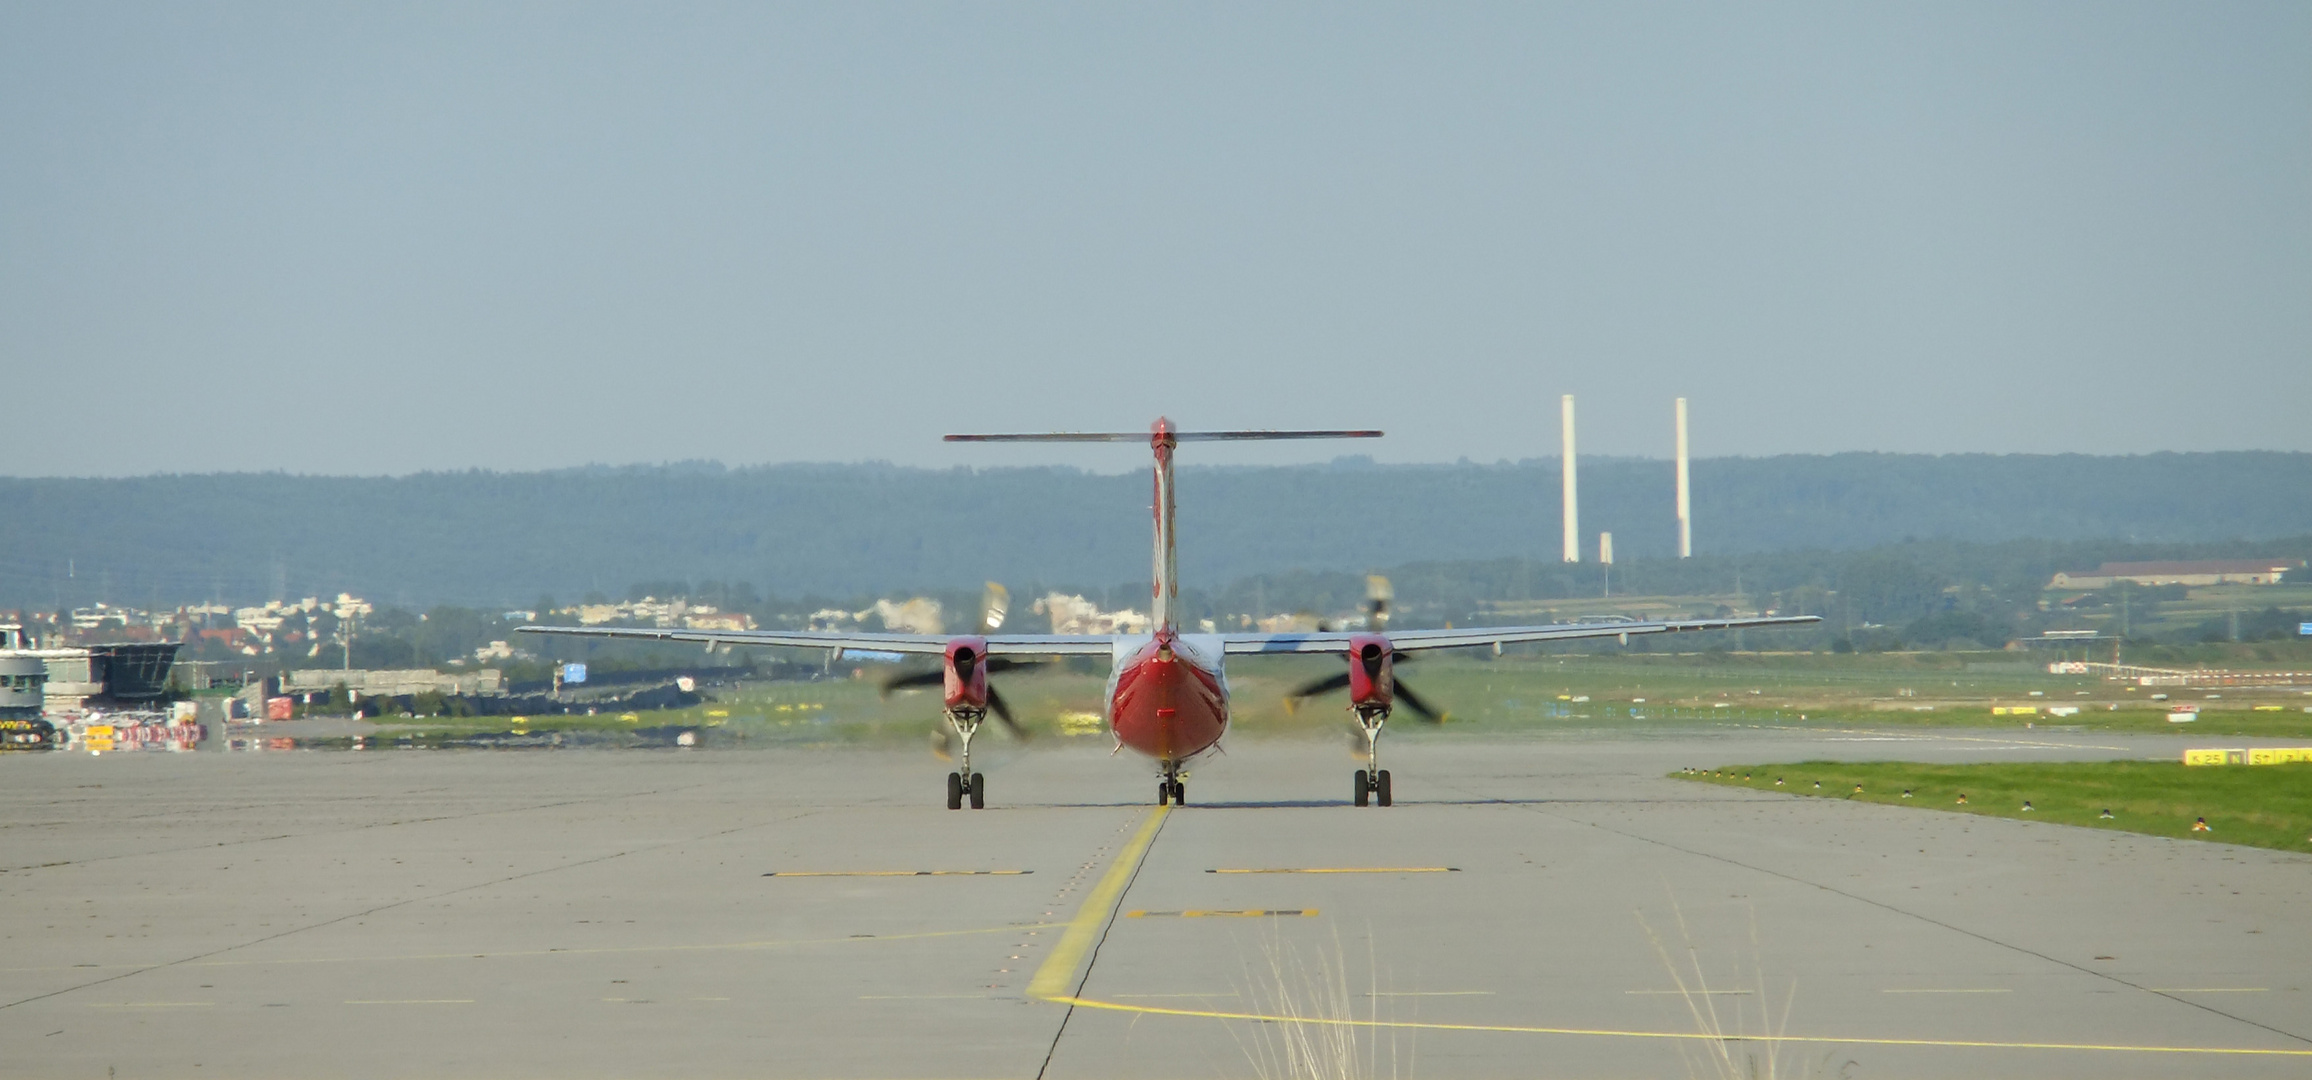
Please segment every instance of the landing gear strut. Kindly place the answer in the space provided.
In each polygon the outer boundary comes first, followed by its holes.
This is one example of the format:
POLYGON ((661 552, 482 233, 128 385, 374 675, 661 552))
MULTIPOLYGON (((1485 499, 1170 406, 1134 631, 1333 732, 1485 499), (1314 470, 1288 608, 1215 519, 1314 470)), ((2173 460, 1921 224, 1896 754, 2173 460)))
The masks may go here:
POLYGON ((1354 778, 1354 806, 1363 807, 1375 802, 1384 808, 1393 804, 1389 772, 1378 767, 1378 741, 1390 710, 1385 706, 1359 706, 1355 711, 1365 742, 1368 768, 1356 771, 1354 778))
POLYGON ((1159 783, 1158 805, 1163 805, 1168 802, 1174 805, 1185 805, 1185 787, 1184 780, 1186 773, 1179 768, 1180 762, 1167 761, 1163 763, 1164 771, 1159 783))
POLYGON ((986 788, 984 775, 972 771, 970 757, 972 739, 985 716, 983 709, 960 708, 946 711, 945 718, 959 739, 959 771, 950 773, 947 778, 947 808, 951 810, 961 809, 967 797, 972 809, 983 809, 985 804, 986 788))

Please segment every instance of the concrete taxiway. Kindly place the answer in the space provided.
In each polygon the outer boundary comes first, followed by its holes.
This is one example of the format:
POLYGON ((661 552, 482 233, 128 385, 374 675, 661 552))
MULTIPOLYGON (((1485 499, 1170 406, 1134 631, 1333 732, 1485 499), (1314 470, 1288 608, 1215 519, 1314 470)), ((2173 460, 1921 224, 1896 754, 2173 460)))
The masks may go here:
POLYGON ((1279 1075, 1296 1039, 1326 1060, 1305 1075, 1599 1077, 1712 1074, 1708 1053, 1863 1076, 2306 1076, 2312 1062, 2312 859, 2285 853, 1713 787, 1664 778, 1679 766, 1828 757, 1939 760, 2168 756, 2183 742, 2111 735, 1723 730, 1635 736, 1396 740, 1389 748, 1398 806, 1347 807, 1351 760, 1334 744, 1241 741, 1191 774, 1188 807, 1159 813, 1147 765, 1080 743, 993 754, 989 810, 942 810, 941 767, 917 750, 16 755, 0 765, 0 1077, 199 1076, 1228 1077, 1279 1075))

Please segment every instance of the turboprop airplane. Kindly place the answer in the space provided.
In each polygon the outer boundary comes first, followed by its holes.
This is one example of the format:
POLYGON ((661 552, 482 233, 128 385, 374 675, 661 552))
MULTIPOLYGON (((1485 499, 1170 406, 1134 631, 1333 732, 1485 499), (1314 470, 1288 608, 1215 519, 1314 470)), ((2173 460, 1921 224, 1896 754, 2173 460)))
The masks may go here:
POLYGON ((1217 746, 1230 725, 1230 702, 1223 661, 1231 655, 1326 654, 1343 657, 1347 671, 1298 689, 1295 698, 1344 688, 1364 738, 1366 766, 1353 775, 1354 805, 1393 803, 1391 773, 1380 767, 1378 745, 1383 726, 1399 703, 1431 723, 1442 717, 1395 677, 1394 664, 1409 652, 1581 639, 1813 623, 1814 615, 1387 631, 1377 618, 1362 632, 1260 633, 1186 633, 1174 622, 1177 594, 1173 452, 1188 442, 1381 437, 1375 430, 1271 431, 1181 431, 1160 417, 1148 432, 948 435, 949 442, 1147 442, 1154 455, 1154 557, 1150 633, 1103 635, 976 634, 953 636, 890 633, 760 630, 756 631, 524 626, 526 633, 701 642, 709 644, 847 649, 939 655, 940 673, 922 678, 943 685, 943 717, 961 744, 960 768, 947 776, 947 808, 984 808, 987 781, 970 767, 970 743, 990 711, 1016 732, 1017 724, 988 676, 1022 664, 1019 658, 1103 654, 1113 664, 1105 692, 1104 721, 1117 743, 1154 759, 1159 769, 1159 802, 1185 805, 1185 765, 1217 746))

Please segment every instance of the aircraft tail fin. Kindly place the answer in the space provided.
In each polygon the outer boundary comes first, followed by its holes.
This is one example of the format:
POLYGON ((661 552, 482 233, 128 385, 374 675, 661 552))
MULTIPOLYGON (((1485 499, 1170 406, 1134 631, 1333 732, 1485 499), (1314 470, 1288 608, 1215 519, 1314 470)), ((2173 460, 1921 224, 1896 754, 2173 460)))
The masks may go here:
POLYGON ((1069 432, 990 434, 951 434, 944 437, 947 442, 1069 443, 1147 442, 1155 455, 1153 513, 1155 530, 1151 620, 1159 632, 1173 629, 1173 610, 1177 597, 1172 451, 1181 442, 1289 440, 1382 437, 1380 430, 1233 430, 1186 432, 1177 430, 1168 419, 1158 418, 1147 432, 1069 432))

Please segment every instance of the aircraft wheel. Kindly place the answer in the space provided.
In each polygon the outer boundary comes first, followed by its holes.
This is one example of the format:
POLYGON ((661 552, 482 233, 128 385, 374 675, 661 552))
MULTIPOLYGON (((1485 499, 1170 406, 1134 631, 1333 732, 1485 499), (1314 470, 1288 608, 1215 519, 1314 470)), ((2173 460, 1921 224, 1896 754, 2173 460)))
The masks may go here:
POLYGON ((947 809, 956 810, 961 808, 962 804, 964 788, 960 773, 952 772, 947 775, 947 809))
POLYGON ((1354 805, 1360 807, 1367 806, 1371 788, 1366 770, 1356 770, 1354 781, 1354 805))
POLYGON ((1384 807, 1392 806, 1391 775, 1388 770, 1380 770, 1377 774, 1377 781, 1373 786, 1378 805, 1384 807))
POLYGON ((984 808, 985 802, 986 788, 984 774, 974 772, 971 777, 969 788, 969 797, 970 807, 975 810, 984 808))
POLYGON ((1174 805, 1185 806, 1185 781, 1174 780, 1171 785, 1172 800, 1174 805))
POLYGON ((1160 780, 1158 792, 1158 805, 1164 805, 1170 802, 1171 794, 1169 781, 1160 780))

